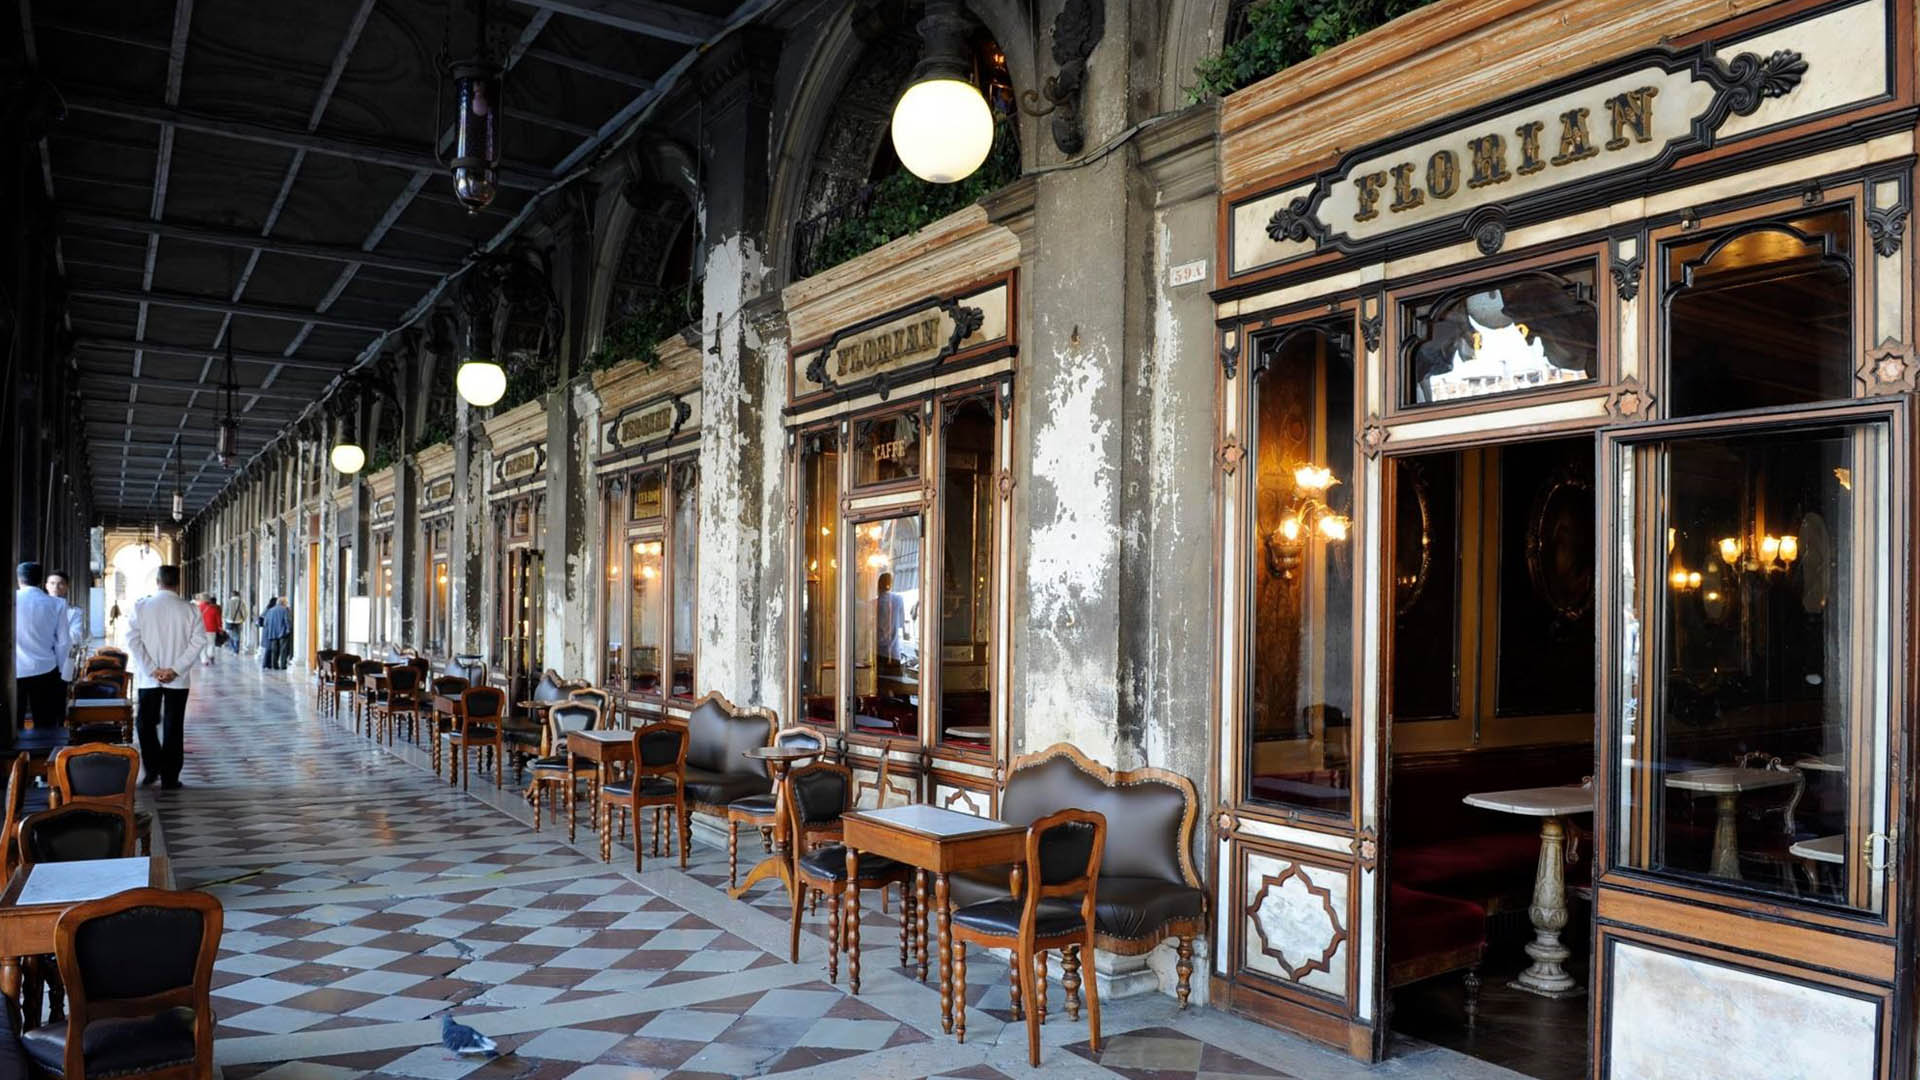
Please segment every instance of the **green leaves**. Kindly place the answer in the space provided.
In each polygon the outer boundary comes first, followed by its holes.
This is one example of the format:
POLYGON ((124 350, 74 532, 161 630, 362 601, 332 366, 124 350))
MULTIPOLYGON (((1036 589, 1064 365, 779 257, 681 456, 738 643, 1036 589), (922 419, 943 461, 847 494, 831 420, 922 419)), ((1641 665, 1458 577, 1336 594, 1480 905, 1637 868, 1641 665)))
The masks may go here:
POLYGON ((659 365, 657 345, 687 324, 700 320, 697 310, 690 313, 689 305, 694 294, 694 284, 659 294, 649 303, 610 325, 600 343, 587 359, 586 369, 592 371, 603 370, 631 360, 637 360, 650 370, 659 365))
POLYGON ((1221 53, 1203 61, 1195 68, 1196 85, 1189 90, 1189 99, 1196 102, 1235 91, 1354 38, 1424 5, 1428 0, 1265 0, 1248 11, 1246 32, 1228 44, 1221 53))

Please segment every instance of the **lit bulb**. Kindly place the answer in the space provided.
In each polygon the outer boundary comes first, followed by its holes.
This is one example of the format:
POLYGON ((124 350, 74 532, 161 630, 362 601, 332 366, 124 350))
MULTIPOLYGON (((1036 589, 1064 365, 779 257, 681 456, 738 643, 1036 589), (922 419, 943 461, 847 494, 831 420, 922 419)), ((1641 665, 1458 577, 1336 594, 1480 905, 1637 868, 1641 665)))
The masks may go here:
POLYGON ((1720 594, 1716 591, 1710 591, 1705 594, 1706 601, 1718 601, 1720 598, 1720 594))
POLYGON ((1796 561, 1799 553, 1797 536, 1788 534, 1780 538, 1778 551, 1780 559, 1790 564, 1796 561))
POLYGON ((1666 549, 1670 554, 1675 547, 1677 535, 1677 529, 1669 527, 1667 531, 1667 540, 1666 549))
POLYGON ((1678 590, 1686 590, 1688 582, 1688 573, 1682 568, 1677 568, 1670 573, 1670 583, 1672 587, 1678 590))
POLYGON ((1771 535, 1765 535, 1761 541, 1760 550, 1762 561, 1768 563, 1773 562, 1780 555, 1781 542, 1778 538, 1771 535))
POLYGON ((1695 589, 1699 588, 1702 583, 1702 575, 1698 572, 1691 572, 1687 575, 1688 579, 1688 588, 1695 589))
POLYGON ((900 162, 917 177, 935 183, 951 183, 963 179, 980 168, 991 148, 994 133, 991 111, 979 90, 967 81, 955 78, 931 78, 911 85, 895 105, 891 127, 893 145, 900 162))
POLYGON ((818 559, 810 560, 808 568, 810 572, 817 572, 819 567, 818 559))
POLYGON ((1294 469, 1294 476, 1297 488, 1310 493, 1320 493, 1325 491, 1336 483, 1330 468, 1321 467, 1310 464, 1301 464, 1294 469))
POLYGON ((461 398, 476 407, 492 406, 504 396, 507 385, 506 373, 500 365, 487 361, 467 361, 460 366, 456 374, 456 387, 461 398))
POLYGON ((1295 516, 1289 515, 1281 520, 1277 530, 1283 539, 1289 542, 1293 542, 1299 540, 1301 529, 1301 521, 1295 516))
POLYGON ((658 578, 658 570, 650 564, 641 566, 641 576, 645 579, 650 581, 658 578))
POLYGON ((1736 537, 1726 537, 1718 541, 1719 555, 1728 566, 1733 566, 1738 562, 1741 552, 1741 543, 1736 537))
POLYGON ((1320 519, 1318 524, 1320 533, 1327 539, 1333 541, 1345 541, 1348 536, 1350 523, 1347 518, 1335 515, 1328 515, 1320 519))
POLYGON ((831 527, 823 524, 820 528, 820 532, 822 536, 830 536, 832 532, 831 527))
POLYGON ((356 444, 349 442, 344 442, 334 446, 330 453, 330 462, 337 471, 347 475, 355 474, 363 468, 366 462, 366 456, 364 450, 356 444))

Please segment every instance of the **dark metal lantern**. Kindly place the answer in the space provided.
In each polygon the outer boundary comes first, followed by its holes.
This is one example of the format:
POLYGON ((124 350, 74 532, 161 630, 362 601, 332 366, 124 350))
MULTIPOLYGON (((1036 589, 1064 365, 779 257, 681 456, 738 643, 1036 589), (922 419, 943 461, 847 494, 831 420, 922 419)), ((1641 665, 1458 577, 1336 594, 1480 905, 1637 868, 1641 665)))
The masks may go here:
POLYGON ((455 123, 455 154, 450 162, 456 195, 472 214, 491 204, 497 192, 497 170, 500 158, 499 126, 502 103, 502 74, 499 66, 482 57, 454 65, 452 69, 454 99, 458 107, 455 123))

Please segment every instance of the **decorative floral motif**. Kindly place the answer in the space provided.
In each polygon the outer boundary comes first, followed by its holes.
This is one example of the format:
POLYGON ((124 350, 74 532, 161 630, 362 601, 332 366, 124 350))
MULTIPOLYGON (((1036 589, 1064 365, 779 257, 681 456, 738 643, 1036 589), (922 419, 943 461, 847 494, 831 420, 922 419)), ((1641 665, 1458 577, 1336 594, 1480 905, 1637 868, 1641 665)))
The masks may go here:
POLYGON ((1215 459, 1222 471, 1229 475, 1235 474, 1238 466, 1245 456, 1245 450, 1236 434, 1229 433, 1216 450, 1215 459))

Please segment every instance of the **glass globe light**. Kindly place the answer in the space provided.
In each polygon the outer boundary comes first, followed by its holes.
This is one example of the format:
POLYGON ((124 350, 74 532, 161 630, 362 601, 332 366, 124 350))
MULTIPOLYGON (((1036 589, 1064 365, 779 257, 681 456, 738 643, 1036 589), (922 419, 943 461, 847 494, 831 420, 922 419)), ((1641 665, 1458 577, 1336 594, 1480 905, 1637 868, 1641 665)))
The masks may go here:
POLYGON ((891 126, 893 144, 900 161, 911 173, 929 182, 952 183, 968 177, 985 162, 995 137, 991 109, 973 83, 957 78, 939 77, 913 83, 896 103, 891 126))
POLYGON ((349 442, 343 442, 334 446, 330 453, 330 462, 335 469, 342 473, 351 475, 357 473, 366 464, 366 456, 364 450, 356 444, 349 442))
POLYGON ((500 365, 489 361, 476 361, 463 362, 456 374, 456 387, 461 397, 471 405, 478 407, 490 406, 499 401, 505 394, 507 383, 506 373, 500 365))

